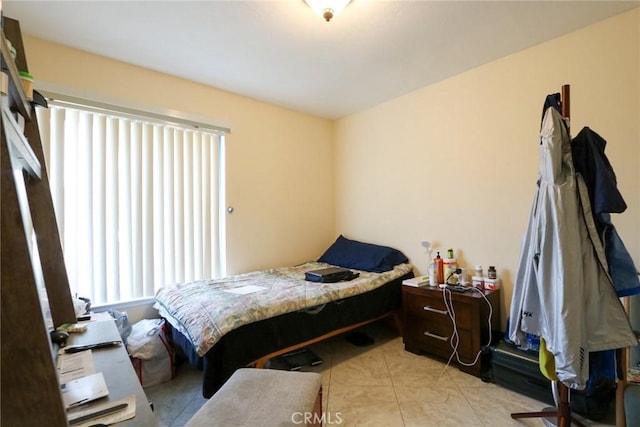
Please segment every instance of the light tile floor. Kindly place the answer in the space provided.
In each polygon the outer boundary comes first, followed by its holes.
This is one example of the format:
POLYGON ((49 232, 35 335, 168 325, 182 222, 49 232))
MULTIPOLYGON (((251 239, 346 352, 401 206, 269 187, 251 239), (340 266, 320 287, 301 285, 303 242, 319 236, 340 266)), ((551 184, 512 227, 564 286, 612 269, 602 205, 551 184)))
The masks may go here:
MULTIPOLYGON (((512 420, 509 413, 516 412, 539 411, 548 405, 490 383, 486 383, 453 367, 445 368, 445 364, 425 356, 420 356, 404 351, 401 337, 385 322, 378 322, 361 329, 376 340, 374 344, 366 347, 357 347, 345 340, 344 336, 338 336, 312 346, 312 350, 323 359, 323 364, 303 369, 323 374, 323 408, 326 426, 379 426, 384 427, 439 426, 541 426, 545 423, 541 419, 512 420)), ((187 421, 206 401, 201 394, 201 373, 184 363, 179 368, 176 378, 163 384, 145 389, 147 396, 154 405, 157 418, 162 427, 184 426, 187 421)), ((615 426, 613 404, 610 417, 599 423, 582 420, 588 426, 615 426)))

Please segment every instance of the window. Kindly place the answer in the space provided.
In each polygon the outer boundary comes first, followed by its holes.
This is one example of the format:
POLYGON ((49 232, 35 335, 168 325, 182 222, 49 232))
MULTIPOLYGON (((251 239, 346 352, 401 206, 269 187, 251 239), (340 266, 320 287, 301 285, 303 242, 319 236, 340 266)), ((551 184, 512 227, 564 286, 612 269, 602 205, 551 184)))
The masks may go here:
POLYGON ((72 294, 89 298, 96 305, 153 296, 158 288, 167 284, 217 277, 221 275, 223 217, 220 213, 223 181, 224 132, 171 123, 158 119, 157 115, 144 116, 132 110, 118 112, 99 107, 52 101, 48 109, 38 108, 38 118, 52 196, 72 294))

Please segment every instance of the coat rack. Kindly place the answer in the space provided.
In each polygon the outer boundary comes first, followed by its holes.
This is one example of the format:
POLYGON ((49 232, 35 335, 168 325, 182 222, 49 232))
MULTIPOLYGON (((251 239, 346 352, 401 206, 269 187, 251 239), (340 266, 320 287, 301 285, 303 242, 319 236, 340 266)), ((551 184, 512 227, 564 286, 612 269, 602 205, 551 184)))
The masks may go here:
MULTIPOLYGON (((558 383, 559 393, 559 397, 556 408, 538 412, 532 412, 512 413, 510 417, 514 419, 533 418, 557 418, 557 427, 570 427, 572 423, 577 426, 582 427, 586 426, 574 418, 572 421, 569 394, 569 388, 561 382, 558 383)), ((561 92, 561 114, 569 126, 570 114, 570 85, 563 85, 561 92)), ((552 386, 556 387, 556 382, 552 382, 552 386)))

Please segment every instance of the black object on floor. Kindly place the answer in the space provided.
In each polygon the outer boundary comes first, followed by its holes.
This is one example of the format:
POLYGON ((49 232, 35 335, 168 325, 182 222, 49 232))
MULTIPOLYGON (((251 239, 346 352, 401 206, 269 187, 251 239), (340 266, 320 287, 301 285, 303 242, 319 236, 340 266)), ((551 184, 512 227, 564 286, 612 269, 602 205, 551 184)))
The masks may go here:
POLYGON ((356 346, 361 347, 368 346, 374 344, 374 339, 362 332, 356 331, 350 333, 346 335, 345 339, 352 344, 356 346))
POLYGON ((274 367, 279 366, 280 368, 292 371, 301 370, 303 366, 315 366, 323 363, 322 359, 316 355, 313 351, 308 348, 304 348, 282 355, 276 358, 276 363, 272 364, 274 367))

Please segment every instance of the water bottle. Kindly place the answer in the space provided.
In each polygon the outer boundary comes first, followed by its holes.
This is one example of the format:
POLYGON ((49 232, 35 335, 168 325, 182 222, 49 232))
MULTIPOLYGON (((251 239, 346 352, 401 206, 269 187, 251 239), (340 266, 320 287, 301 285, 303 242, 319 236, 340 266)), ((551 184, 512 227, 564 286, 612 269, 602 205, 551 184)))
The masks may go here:
POLYGON ((429 282, 430 286, 436 286, 438 285, 437 280, 437 264, 434 258, 429 265, 429 282))

